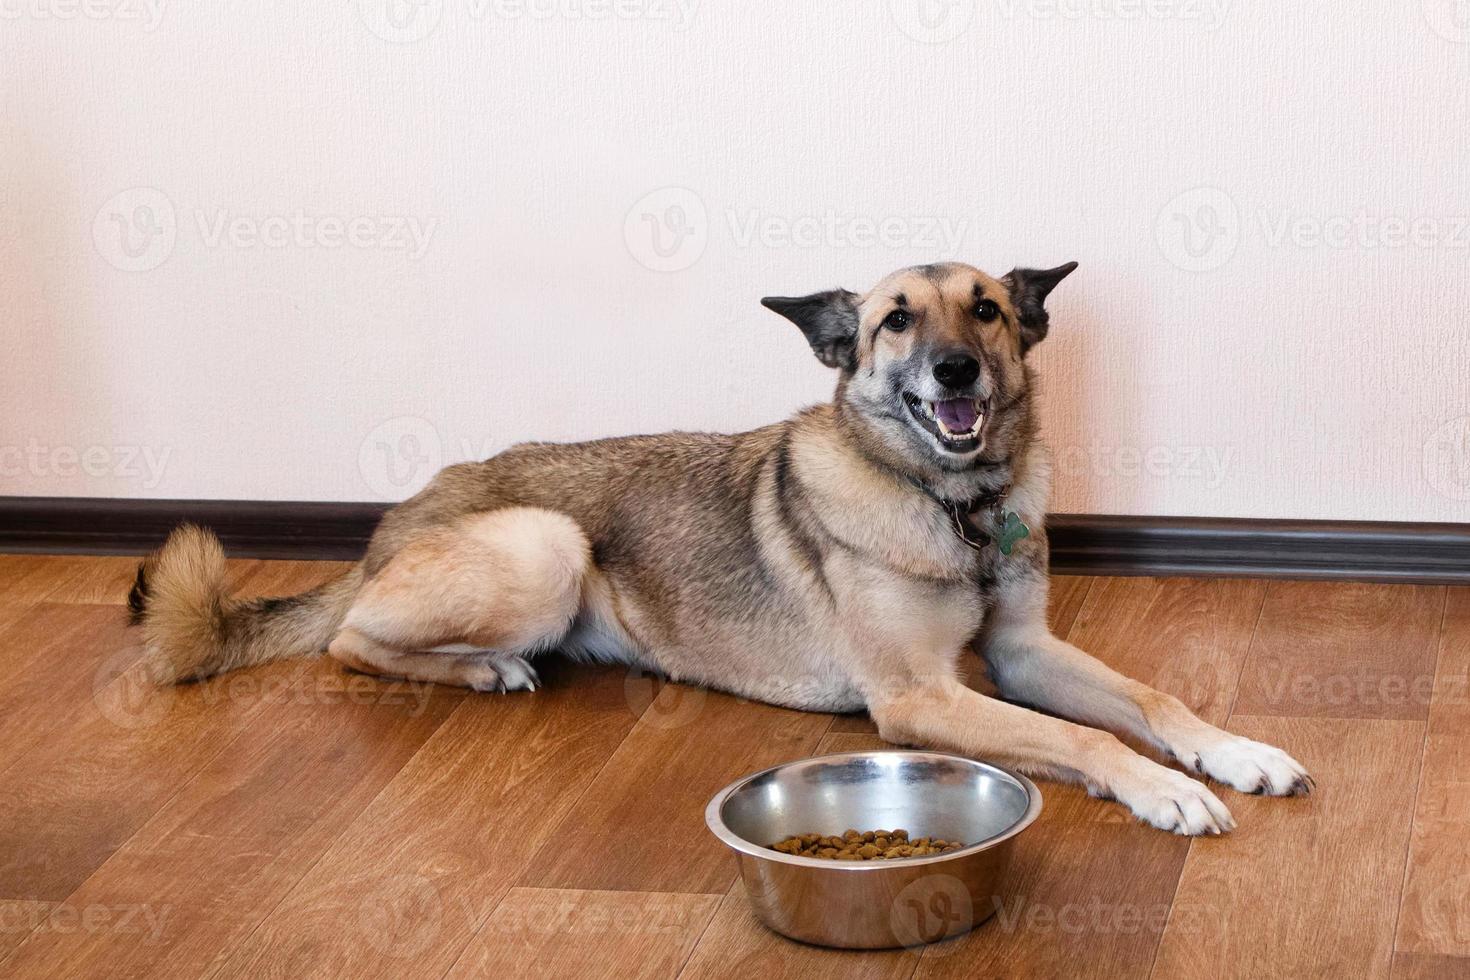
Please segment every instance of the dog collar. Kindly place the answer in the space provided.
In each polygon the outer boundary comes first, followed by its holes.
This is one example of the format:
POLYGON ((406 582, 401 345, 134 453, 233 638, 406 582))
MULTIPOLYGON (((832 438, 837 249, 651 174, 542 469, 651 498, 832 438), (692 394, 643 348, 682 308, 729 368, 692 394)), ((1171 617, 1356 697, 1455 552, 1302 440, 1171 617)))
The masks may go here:
POLYGON ((949 518, 952 531, 968 546, 977 551, 982 550, 994 541, 1003 555, 1010 556, 1016 542, 1030 535, 1030 530, 1015 511, 1005 508, 1003 503, 1011 488, 1009 483, 965 501, 947 500, 919 481, 910 478, 910 482, 939 504, 949 518), (988 514, 991 530, 983 529, 976 521, 976 515, 988 514))

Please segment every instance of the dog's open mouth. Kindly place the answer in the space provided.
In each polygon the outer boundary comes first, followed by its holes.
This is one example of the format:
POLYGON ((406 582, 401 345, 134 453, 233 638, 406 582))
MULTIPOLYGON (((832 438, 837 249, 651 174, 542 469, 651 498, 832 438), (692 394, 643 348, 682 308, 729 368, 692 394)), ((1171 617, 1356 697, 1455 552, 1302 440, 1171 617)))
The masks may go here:
POLYGON ((919 425, 932 434, 944 449, 954 452, 969 452, 978 448, 988 409, 988 399, 955 398, 929 402, 905 391, 904 401, 919 425))

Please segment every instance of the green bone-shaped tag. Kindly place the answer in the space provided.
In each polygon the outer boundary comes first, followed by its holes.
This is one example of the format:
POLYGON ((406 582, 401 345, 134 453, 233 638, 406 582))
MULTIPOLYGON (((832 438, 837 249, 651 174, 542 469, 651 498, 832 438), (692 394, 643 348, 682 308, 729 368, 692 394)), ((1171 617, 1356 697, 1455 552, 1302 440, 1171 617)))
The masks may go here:
POLYGON ((998 543, 1000 551, 1004 555, 1009 556, 1016 542, 1030 535, 1029 528, 1014 511, 1006 510, 998 532, 998 543))

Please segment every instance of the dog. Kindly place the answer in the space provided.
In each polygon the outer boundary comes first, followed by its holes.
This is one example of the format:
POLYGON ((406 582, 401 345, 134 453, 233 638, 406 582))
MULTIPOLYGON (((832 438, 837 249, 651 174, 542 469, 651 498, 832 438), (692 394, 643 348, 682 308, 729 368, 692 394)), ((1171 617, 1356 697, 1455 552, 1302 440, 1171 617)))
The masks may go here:
POLYGON ((502 692, 535 689, 534 656, 553 650, 584 660, 631 664, 681 681, 797 709, 831 712, 869 711, 884 740, 983 757, 1039 776, 1079 782, 1155 827, 1184 835, 1223 834, 1235 826, 1229 810, 1204 783, 1128 748, 1118 734, 1140 740, 1188 770, 1243 792, 1294 796, 1314 786, 1305 769, 1282 750, 1222 731, 1196 717, 1178 699, 1125 677, 1051 633, 1047 625, 1049 460, 1037 429, 1030 350, 1048 334, 1047 297, 1077 264, 1045 270, 1018 268, 998 279, 963 263, 902 268, 862 294, 842 289, 761 301, 798 327, 818 359, 838 373, 833 399, 774 425, 738 434, 671 433, 568 444, 523 443, 485 461, 447 466, 422 491, 384 515, 361 561, 334 581, 292 598, 236 599, 227 594, 223 548, 209 531, 183 526, 140 566, 128 603, 144 634, 145 664, 159 683, 194 680, 279 658, 325 651, 353 671, 502 692), (961 657, 977 649, 1000 697, 988 697, 960 683, 961 657))

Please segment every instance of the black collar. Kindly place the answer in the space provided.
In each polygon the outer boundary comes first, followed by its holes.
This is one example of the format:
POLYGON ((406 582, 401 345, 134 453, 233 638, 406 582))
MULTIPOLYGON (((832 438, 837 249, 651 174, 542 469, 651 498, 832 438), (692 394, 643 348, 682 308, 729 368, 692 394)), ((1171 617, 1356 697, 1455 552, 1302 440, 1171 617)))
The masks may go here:
POLYGON ((994 511, 999 507, 1012 487, 1009 482, 994 490, 988 490, 970 499, 961 501, 949 500, 940 496, 919 480, 909 477, 911 483, 940 505, 948 517, 953 531, 965 544, 976 550, 981 550, 992 542, 991 534, 976 524, 973 516, 982 511, 994 511))

